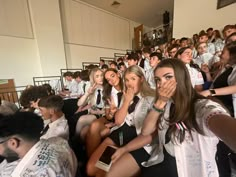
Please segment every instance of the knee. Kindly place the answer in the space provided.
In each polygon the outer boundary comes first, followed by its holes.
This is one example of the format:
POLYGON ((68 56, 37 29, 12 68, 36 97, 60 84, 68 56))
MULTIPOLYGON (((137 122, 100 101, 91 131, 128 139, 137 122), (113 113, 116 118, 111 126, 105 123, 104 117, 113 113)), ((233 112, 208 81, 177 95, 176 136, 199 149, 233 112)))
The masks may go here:
POLYGON ((100 122, 97 120, 95 120, 95 122, 94 120, 90 126, 90 130, 89 128, 90 132, 95 132, 99 130, 100 128, 101 130, 101 122, 100 122))
POLYGON ((89 160, 86 166, 86 170, 87 176, 95 176, 96 174, 96 170, 95 163, 94 163, 90 161, 89 160))

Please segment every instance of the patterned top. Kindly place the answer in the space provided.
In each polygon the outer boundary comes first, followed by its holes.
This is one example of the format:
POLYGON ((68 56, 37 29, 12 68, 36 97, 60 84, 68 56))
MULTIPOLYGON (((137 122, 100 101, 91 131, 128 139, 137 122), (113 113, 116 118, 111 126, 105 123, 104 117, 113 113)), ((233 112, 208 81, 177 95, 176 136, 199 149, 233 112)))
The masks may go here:
POLYGON ((163 162, 163 145, 168 153, 176 158, 177 168, 178 172, 178 176, 185 177, 195 176, 208 177, 215 177, 219 176, 217 166, 215 160, 216 147, 219 141, 217 137, 211 131, 208 126, 208 121, 215 115, 220 114, 229 115, 225 109, 217 103, 207 99, 200 99, 195 103, 196 116, 197 122, 200 128, 204 132, 204 136, 200 134, 195 131, 192 131, 192 140, 190 134, 186 132, 184 141, 181 143, 169 141, 166 145, 165 139, 165 135, 169 127, 167 121, 169 117, 170 105, 171 105, 170 101, 167 105, 164 113, 162 118, 161 116, 161 122, 163 129, 159 131, 159 140, 160 144, 159 151, 153 153, 148 163, 144 165, 149 166, 159 163, 163 162))
POLYGON ((58 137, 54 137, 47 140, 42 139, 31 148, 19 163, 11 175, 13 177, 69 177, 74 177, 76 173, 77 167, 77 161, 75 156, 73 152, 70 148, 67 142, 63 139, 58 137))

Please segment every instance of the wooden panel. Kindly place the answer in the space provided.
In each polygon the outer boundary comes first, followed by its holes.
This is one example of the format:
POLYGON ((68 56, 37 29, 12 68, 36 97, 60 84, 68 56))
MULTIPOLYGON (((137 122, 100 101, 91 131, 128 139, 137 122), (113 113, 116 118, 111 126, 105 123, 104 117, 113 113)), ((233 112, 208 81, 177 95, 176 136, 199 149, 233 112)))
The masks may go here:
POLYGON ((141 25, 139 26, 134 28, 134 35, 135 45, 135 49, 141 49, 143 40, 143 25, 141 25))
POLYGON ((13 79, 10 79, 6 80, 0 80, 0 96, 2 100, 4 100, 14 103, 18 102, 18 98, 17 93, 15 87, 14 81, 13 79))

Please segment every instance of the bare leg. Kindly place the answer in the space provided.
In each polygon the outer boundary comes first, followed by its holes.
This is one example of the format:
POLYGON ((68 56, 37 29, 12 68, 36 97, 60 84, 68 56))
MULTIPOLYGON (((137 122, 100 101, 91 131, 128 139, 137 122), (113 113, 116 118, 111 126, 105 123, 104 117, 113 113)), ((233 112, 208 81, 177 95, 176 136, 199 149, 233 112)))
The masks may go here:
POLYGON ((105 149, 108 145, 113 145, 113 146, 115 145, 113 141, 109 138, 106 138, 98 147, 92 154, 87 164, 87 175, 90 176, 95 176, 98 170, 98 169, 95 165, 98 160, 105 149))
POLYGON ((91 155, 99 145, 101 143, 102 139, 104 136, 101 135, 101 133, 105 128, 106 130, 105 123, 109 122, 104 118, 103 117, 93 121, 89 128, 88 132, 86 136, 86 149, 88 157, 92 156, 91 155))
POLYGON ((138 176, 138 175, 140 172, 140 168, 137 163, 133 157, 130 153, 127 153, 122 156, 113 164, 112 165, 109 171, 106 175, 106 177, 133 177, 138 176))
POLYGON ((98 169, 98 171, 96 173, 96 177, 105 177, 106 173, 105 171, 98 169))
POLYGON ((87 126, 84 126, 80 132, 80 139, 84 142, 86 137, 89 130, 89 125, 85 125, 87 126))
POLYGON ((81 131, 83 128, 84 127, 90 125, 93 120, 96 120, 96 116, 95 115, 87 114, 89 115, 84 115, 80 117, 76 125, 76 135, 79 136, 81 131))

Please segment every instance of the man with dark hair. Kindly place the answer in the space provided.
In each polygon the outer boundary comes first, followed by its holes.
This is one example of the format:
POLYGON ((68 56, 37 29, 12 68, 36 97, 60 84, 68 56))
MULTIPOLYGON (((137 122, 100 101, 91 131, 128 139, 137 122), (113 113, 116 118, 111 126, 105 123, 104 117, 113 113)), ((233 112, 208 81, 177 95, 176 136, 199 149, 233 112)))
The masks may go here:
POLYGON ((213 30, 213 28, 211 27, 207 29, 206 32, 208 36, 209 42, 212 42, 213 30))
POLYGON ((170 45, 167 49, 169 58, 174 58, 174 57, 177 52, 179 48, 179 45, 177 44, 174 44, 170 45))
POLYGON ((138 65, 138 66, 142 71, 145 76, 145 70, 137 64, 139 63, 139 57, 137 53, 132 53, 130 54, 129 54, 127 59, 128 61, 128 67, 135 65, 138 65))
POLYGON ((65 118, 64 114, 62 111, 63 104, 63 100, 60 96, 54 95, 40 99, 40 100, 38 104, 39 108, 40 111, 44 120, 50 120, 49 124, 46 125, 42 133, 41 138, 42 139, 47 139, 53 137, 61 137, 67 140, 69 139, 69 129, 67 121, 65 118))
POLYGON ((150 56, 150 62, 149 60, 151 68, 147 71, 145 77, 149 85, 152 89, 156 89, 156 84, 154 78, 154 70, 158 64, 162 59, 162 54, 157 52, 153 52, 150 56))
POLYGON ((139 59, 139 57, 137 53, 132 53, 130 54, 129 54, 127 58, 128 62, 128 65, 129 67, 134 65, 138 65, 139 59))
POLYGON ((203 33, 199 34, 199 41, 197 42, 202 43, 206 43, 207 45, 207 51, 213 55, 215 55, 216 49, 215 50, 215 45, 213 43, 209 42, 208 41, 209 38, 208 37, 207 33, 201 32, 203 33))
POLYGON ((103 68, 101 67, 105 64, 105 60, 101 59, 100 58, 99 68, 103 68))
POLYGON ((63 76, 65 80, 64 85, 64 86, 63 90, 70 91, 71 91, 71 87, 73 83, 74 79, 73 81, 73 73, 69 71, 68 71, 64 73, 63 76))
POLYGON ((113 61, 110 61, 110 65, 109 63, 110 68, 117 69, 117 62, 113 61))
POLYGON ((145 71, 145 72, 151 68, 149 63, 150 57, 150 55, 152 52, 150 47, 145 47, 144 49, 143 47, 142 54, 142 60, 140 61, 140 65, 145 71), (143 68, 141 65, 142 61, 143 63, 143 68))
POLYGON ((39 113, 38 110, 38 103, 40 99, 40 98, 48 96, 48 93, 45 87, 41 86, 32 86, 32 87, 25 89, 22 93, 20 97, 20 103, 22 107, 23 105, 24 111, 33 111, 37 114, 39 113))
POLYGON ((119 72, 123 78, 124 72, 125 72, 127 68, 124 62, 120 62, 118 65, 118 68, 119 72))
POLYGON ((187 47, 188 45, 188 38, 184 37, 183 36, 180 40, 180 48, 187 47))
POLYGON ((5 177, 42 176, 52 177, 57 176, 64 176, 71 177, 75 176, 76 171, 77 167, 77 163, 74 155, 66 141, 60 138, 52 138, 48 140, 40 140, 40 135, 43 128, 43 120, 37 115, 31 112, 18 112, 12 115, 4 116, 0 116, 0 155, 6 158, 0 165, 0 176, 5 177))

